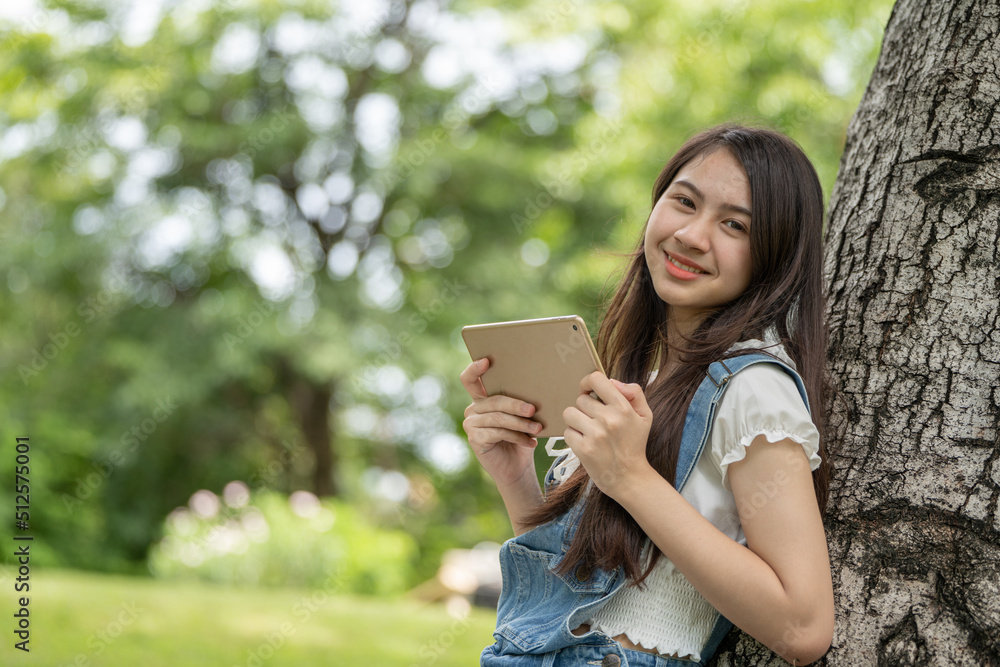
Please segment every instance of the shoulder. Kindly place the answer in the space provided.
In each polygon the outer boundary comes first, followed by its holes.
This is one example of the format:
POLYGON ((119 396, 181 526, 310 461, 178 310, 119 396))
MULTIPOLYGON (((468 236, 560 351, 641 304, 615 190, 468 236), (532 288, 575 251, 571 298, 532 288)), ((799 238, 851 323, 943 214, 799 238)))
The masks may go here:
POLYGON ((810 413, 794 379, 785 369, 774 363, 756 363, 743 369, 730 378, 729 385, 719 403, 710 434, 711 455, 722 472, 725 482, 727 465, 745 457, 745 450, 757 436, 764 435, 770 443, 790 439, 800 444, 810 461, 810 467, 814 469, 821 463, 818 454, 820 434, 812 420, 810 413))
POLYGON ((734 344, 729 348, 728 352, 741 352, 750 353, 755 352, 764 353, 773 357, 782 362, 795 371, 797 366, 779 340, 776 333, 772 330, 767 333, 763 339, 749 339, 738 342, 734 344))
POLYGON ((752 434, 758 434, 768 431, 782 431, 800 434, 813 440, 816 430, 809 410, 795 381, 787 371, 773 363, 758 363, 745 368, 730 378, 728 386, 719 403, 712 429, 728 439, 736 438, 741 440, 752 434))
POLYGON ((752 364, 738 372, 729 379, 729 385, 722 397, 719 407, 732 405, 742 407, 751 406, 766 411, 775 403, 775 399, 782 399, 790 405, 785 407, 795 408, 800 404, 805 411, 806 406, 799 391, 797 383, 791 374, 776 363, 761 362, 752 364))
POLYGON ((722 400, 731 403, 735 402, 734 395, 756 395, 771 390, 779 390, 784 394, 790 391, 801 400, 802 395, 798 390, 797 380, 800 380, 795 363, 775 335, 769 332, 764 340, 754 339, 739 342, 729 348, 729 352, 758 353, 757 357, 766 356, 764 360, 753 363, 743 369, 730 378, 730 385, 722 400))

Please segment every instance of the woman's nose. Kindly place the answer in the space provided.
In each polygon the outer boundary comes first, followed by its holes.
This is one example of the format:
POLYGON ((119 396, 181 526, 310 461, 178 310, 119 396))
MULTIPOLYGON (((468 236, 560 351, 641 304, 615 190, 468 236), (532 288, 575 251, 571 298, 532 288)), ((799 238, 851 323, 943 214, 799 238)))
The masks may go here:
POLYGON ((696 218, 689 220, 686 224, 675 231, 674 236, 680 243, 686 247, 704 252, 708 250, 710 244, 709 240, 708 227, 701 215, 696 218))

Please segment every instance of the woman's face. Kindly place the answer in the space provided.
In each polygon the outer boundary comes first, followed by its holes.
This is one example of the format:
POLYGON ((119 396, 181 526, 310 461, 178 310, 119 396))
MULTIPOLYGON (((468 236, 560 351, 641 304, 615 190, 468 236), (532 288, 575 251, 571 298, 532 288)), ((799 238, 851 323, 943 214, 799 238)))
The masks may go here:
POLYGON ((695 158, 683 166, 657 202, 650 215, 644 239, 645 258, 657 295, 671 307, 672 324, 683 332, 690 332, 707 314, 740 295, 749 285, 751 273, 749 235, 751 223, 751 194, 748 179, 741 164, 725 149, 718 150, 695 158))

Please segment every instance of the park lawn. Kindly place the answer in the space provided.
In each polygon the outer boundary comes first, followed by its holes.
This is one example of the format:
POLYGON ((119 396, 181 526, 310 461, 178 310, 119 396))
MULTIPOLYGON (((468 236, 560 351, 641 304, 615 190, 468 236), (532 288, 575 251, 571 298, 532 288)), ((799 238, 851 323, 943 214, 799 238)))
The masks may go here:
POLYGON ((291 667, 365 665, 377 667, 466 667, 477 664, 482 647, 493 642, 494 611, 474 608, 467 619, 458 620, 449 616, 442 605, 424 604, 404 598, 388 599, 323 593, 304 589, 247 589, 193 582, 177 582, 69 571, 31 571, 29 654, 14 648, 16 596, 10 570, 0 572, 3 593, 0 614, 0 665, 162 667, 291 667))

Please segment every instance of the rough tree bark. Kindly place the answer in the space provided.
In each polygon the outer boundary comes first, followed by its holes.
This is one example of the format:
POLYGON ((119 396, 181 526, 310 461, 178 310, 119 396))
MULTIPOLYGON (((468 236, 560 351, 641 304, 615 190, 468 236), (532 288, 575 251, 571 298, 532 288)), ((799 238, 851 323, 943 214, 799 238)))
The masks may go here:
MULTIPOLYGON (((1000 316, 1000 56, 1000 3, 996 0, 899 0, 888 23, 878 64, 847 134, 845 150, 830 206, 825 267, 830 294, 831 364, 849 411, 835 410, 832 423, 837 451, 827 522, 836 593, 837 621, 833 646, 823 662, 828 665, 1000 665, 1000 316)), ((717 660, 718 665, 786 665, 748 637, 732 632, 717 660)))

